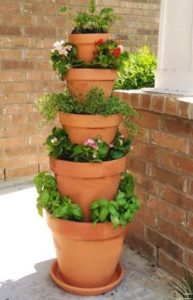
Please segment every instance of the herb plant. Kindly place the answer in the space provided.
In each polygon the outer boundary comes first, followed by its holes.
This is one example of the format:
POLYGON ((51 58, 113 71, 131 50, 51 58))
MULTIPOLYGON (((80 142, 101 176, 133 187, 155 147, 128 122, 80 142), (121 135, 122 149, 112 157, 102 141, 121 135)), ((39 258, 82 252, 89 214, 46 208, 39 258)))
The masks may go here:
MULTIPOLYGON (((88 0, 88 5, 87 12, 77 12, 77 13, 74 18, 73 23, 73 27, 72 33, 105 33, 109 31, 109 29, 112 25, 118 18, 114 12, 112 8, 105 8, 101 9, 98 13, 96 10, 96 1, 94 0, 88 0)), ((63 13, 69 12, 67 8, 63 6, 59 10, 63 13)))
POLYGON ((102 115, 107 116, 118 113, 122 115, 125 128, 129 136, 132 137, 137 133, 138 127, 133 121, 133 118, 138 118, 139 116, 137 112, 126 102, 118 96, 112 95, 108 98, 106 98, 102 89, 96 88, 92 88, 88 93, 85 100, 81 102, 70 94, 66 88, 63 93, 56 94, 54 93, 46 95, 38 99, 37 104, 38 110, 42 115, 45 122, 49 122, 55 120, 56 116, 59 111, 66 113, 82 114, 89 115, 102 115))
POLYGON ((180 296, 181 297, 177 299, 182 299, 192 300, 193 298, 193 278, 191 274, 187 271, 186 270, 184 278, 181 283, 175 283, 173 286, 174 289, 180 296))
POLYGON ((86 140, 84 144, 77 145, 75 144, 71 144, 70 140, 67 133, 64 129, 60 128, 54 127, 51 134, 46 140, 45 145, 47 145, 48 152, 51 157, 58 159, 70 161, 83 162, 99 162, 118 159, 126 155, 130 151, 131 145, 131 140, 128 138, 126 138, 118 132, 117 133, 115 138, 113 142, 109 145, 105 142, 99 137, 94 138, 86 140))
POLYGON ((148 47, 144 47, 138 51, 134 53, 130 53, 127 58, 123 62, 121 70, 119 72, 117 81, 115 83, 115 88, 118 89, 128 89, 126 90, 135 89, 140 89, 146 87, 153 87, 154 85, 154 75, 156 67, 156 56, 150 52, 149 48, 148 47))
POLYGON ((79 205, 77 204, 73 204, 70 199, 70 198, 66 196, 62 197, 58 191, 57 186, 56 180, 53 176, 48 173, 44 172, 40 172, 34 179, 34 183, 35 183, 38 194, 37 202, 37 206, 39 214, 42 216, 43 212, 43 209, 45 209, 52 215, 57 218, 59 218, 67 220, 78 221, 82 221, 83 219, 83 214, 81 209, 79 205))
POLYGON ((112 222, 114 229, 121 225, 124 226, 131 222, 136 212, 140 208, 140 203, 138 197, 134 194, 133 190, 134 188, 133 184, 134 180, 132 176, 126 172, 125 172, 119 186, 119 191, 115 199, 110 201, 105 199, 101 199, 97 201, 94 201, 91 205, 91 218, 92 222, 97 223, 112 222), (128 194, 127 190, 130 191, 128 194))

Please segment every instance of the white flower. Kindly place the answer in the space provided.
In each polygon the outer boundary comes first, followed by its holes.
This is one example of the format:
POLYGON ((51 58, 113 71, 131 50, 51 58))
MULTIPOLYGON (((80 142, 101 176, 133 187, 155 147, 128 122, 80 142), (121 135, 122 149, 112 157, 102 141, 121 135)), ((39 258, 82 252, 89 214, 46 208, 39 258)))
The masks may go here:
POLYGON ((55 136, 52 140, 51 138, 51 143, 54 144, 57 142, 57 138, 55 136))
POLYGON ((124 52, 124 47, 121 45, 119 45, 118 48, 120 48, 122 54, 123 50, 124 52))

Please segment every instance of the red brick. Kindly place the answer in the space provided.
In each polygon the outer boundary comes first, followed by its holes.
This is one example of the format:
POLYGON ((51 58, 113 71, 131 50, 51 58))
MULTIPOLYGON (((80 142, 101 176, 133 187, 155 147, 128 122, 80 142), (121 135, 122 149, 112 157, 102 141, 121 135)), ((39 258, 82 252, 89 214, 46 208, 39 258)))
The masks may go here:
POLYGON ((189 249, 192 249, 193 247, 193 237, 191 232, 189 232, 174 224, 161 217, 160 217, 158 221, 158 230, 163 234, 169 238, 173 241, 177 243, 183 247, 185 247, 189 249))
POLYGON ((4 114, 21 114, 19 115, 18 116, 18 120, 23 117, 22 114, 26 115, 26 113, 30 113, 34 111, 34 105, 29 103, 25 104, 11 104, 5 105, 3 106, 3 110, 4 114))
POLYGON ((22 57, 22 50, 18 49, 0 49, 0 59, 16 59, 14 60, 21 59, 22 57))
POLYGON ((193 252, 192 251, 188 251, 187 249, 186 254, 186 264, 187 268, 192 270, 193 272, 193 252))
POLYGON ((39 147, 30 145, 26 146, 23 146, 19 145, 12 148, 5 148, 4 153, 5 156, 10 157, 14 157, 18 156, 23 155, 23 156, 31 154, 38 153, 38 148, 39 147))
POLYGON ((183 190, 185 186, 185 176, 181 175, 183 174, 178 174, 169 170, 166 169, 160 166, 154 165, 152 167, 152 172, 151 176, 156 180, 160 181, 160 182, 168 184, 176 188, 177 189, 183 190))
POLYGON ((13 13, 10 19, 10 15, 5 12, 3 16, 2 24, 6 24, 7 20, 9 20, 9 25, 14 26, 16 24, 18 25, 16 26, 29 25, 33 25, 33 17, 28 15, 26 16, 25 16, 21 14, 16 14, 15 16, 13 13))
POLYGON ((38 71, 32 70, 34 71, 27 71, 27 80, 33 81, 44 80, 56 80, 57 78, 57 74, 52 71, 43 70, 45 71, 36 70, 38 71))
POLYGON ((28 100, 28 98, 26 94, 20 93, 17 94, 13 93, 14 94, 9 93, 9 94, 0 95, 0 102, 3 104, 20 103, 26 103, 28 100))
POLYGON ((34 67, 34 65, 32 61, 24 60, 26 61, 7 60, 2 60, 2 69, 14 69, 12 70, 19 69, 33 69, 34 67))
POLYGON ((6 1, 7 2, 3 1, 2 0, 0 7, 0 13, 4 13, 3 14, 7 12, 9 8, 9 13, 10 13, 8 16, 8 19, 6 20, 10 19, 10 15, 11 14, 13 14, 13 15, 17 13, 17 15, 20 11, 20 5, 19 1, 18 3, 14 1, 8 1, 10 2, 6 1))
POLYGON ((151 194, 156 195, 159 193, 159 183, 151 178, 150 178, 147 176, 142 176, 139 174, 134 172, 134 174, 132 174, 136 177, 137 183, 137 184, 145 190, 151 193, 151 194))
POLYGON ((152 260, 156 262, 156 254, 157 250, 155 246, 152 245, 146 241, 135 236, 135 234, 132 234, 128 236, 128 238, 129 246, 133 249, 141 253, 152 260))
POLYGON ((132 106, 134 107, 132 108, 138 108, 139 106, 139 94, 137 93, 132 93, 132 91, 124 91, 120 92, 114 92, 114 94, 120 97, 130 104, 132 106))
POLYGON ((136 172, 142 175, 145 175, 146 173, 146 162, 141 160, 137 157, 138 158, 133 157, 130 155, 128 155, 127 166, 128 169, 132 171, 136 172))
POLYGON ((138 134, 135 138, 135 141, 138 142, 145 143, 149 143, 149 138, 150 134, 149 130, 141 127, 140 126, 138 134))
POLYGON ((187 156, 184 156, 173 153, 166 151, 162 151, 160 154, 160 163, 166 167, 167 167, 170 169, 178 171, 182 174, 188 174, 188 172, 191 176, 193 173, 193 159, 187 156))
POLYGON ((141 94, 140 101, 140 109, 150 110, 152 106, 152 98, 150 94, 141 94))
POLYGON ((39 163, 39 167, 38 168, 39 172, 48 171, 50 171, 49 163, 48 160, 46 164, 46 162, 44 163, 39 163))
POLYGON ((193 133, 193 122, 191 121, 180 118, 168 117, 164 117, 162 125, 163 130, 166 131, 170 132, 172 134, 176 135, 177 137, 181 136, 188 137, 192 137, 193 133))
POLYGON ((148 242, 157 247, 160 248, 172 257, 180 262, 183 262, 183 248, 179 247, 178 245, 174 243, 170 240, 165 237, 158 232, 154 231, 149 228, 147 228, 146 233, 146 237, 148 242))
POLYGON ((179 101, 178 116, 183 117, 181 118, 192 119, 193 115, 193 111, 192 113, 193 109, 192 111, 193 104, 188 102, 183 102, 179 101))
POLYGON ((38 60, 39 59, 45 59, 49 61, 50 59, 50 51, 47 49, 26 49, 25 51, 25 55, 26 59, 30 59, 28 60, 34 59, 38 60))
POLYGON ((161 198, 165 199, 169 202, 181 208, 192 211, 193 213, 193 198, 186 195, 185 194, 175 190, 171 187, 167 186, 161 186, 160 189, 160 194, 161 198))
POLYGON ((24 2, 23 9, 23 13, 27 14, 28 16, 29 14, 36 15, 56 15, 57 11, 58 11, 58 7, 53 3, 55 2, 49 2, 45 3, 45 4, 42 10, 42 4, 40 3, 34 3, 33 1, 30 3, 24 2))
POLYGON ((156 211, 153 211, 150 209, 149 208, 141 208, 141 210, 143 209, 144 213, 144 224, 145 224, 151 227, 152 228, 157 228, 157 224, 158 220, 157 216, 158 216, 156 211))
POLYGON ((54 37, 56 36, 56 32, 55 28, 44 27, 38 26, 40 27, 26 27, 24 31, 24 34, 28 36, 35 37, 46 37, 46 38, 50 37, 54 37))
POLYGON ((4 177, 5 174, 4 169, 0 169, 0 181, 4 181, 5 179, 5 175, 4 177))
POLYGON ((17 71, 7 71, 3 70, 5 71, 0 71, 0 80, 1 82, 6 81, 22 81, 26 79, 26 74, 25 72, 17 71))
POLYGON ((32 135, 37 133, 38 131, 37 124, 36 126, 33 124, 25 124, 25 126, 17 126, 13 124, 6 128, 5 129, 4 136, 5 138, 8 137, 26 136, 32 135))
POLYGON ((157 131, 152 131, 151 134, 152 144, 154 144, 161 147, 173 150, 178 152, 187 153, 188 151, 188 139, 170 134, 168 133, 157 131))
POLYGON ((193 232, 193 214, 189 214, 188 217, 188 226, 187 226, 189 230, 193 232))
POLYGON ((1 139, 1 147, 4 148, 9 148, 7 149, 11 148, 11 149, 20 145, 23 145, 24 146, 28 144, 28 137, 10 137, 12 138, 7 138, 1 139))
POLYGON ((192 197, 193 194, 193 179, 191 180, 190 178, 189 183, 189 192, 192 197))
POLYGON ((172 257, 168 255, 164 252, 161 250, 159 250, 158 261, 158 263, 160 266, 168 271, 176 277, 181 279, 182 278, 184 277, 184 269, 183 265, 179 263, 172 257))
POLYGON ((26 155, 25 157, 17 157, 17 159, 15 159, 15 157, 4 159, 6 158, 0 159, 0 170, 1 168, 6 169, 10 169, 14 168, 12 169, 19 167, 17 166, 22 167, 24 167, 28 165, 29 163, 29 159, 26 155))
POLYGON ((141 188, 137 186, 135 188, 135 194, 139 197, 141 205, 145 205, 147 203, 148 197, 148 192, 141 188))
POLYGON ((28 166, 21 168, 20 167, 16 168, 6 169, 6 180, 9 180, 15 178, 19 178, 27 176, 34 175, 38 172, 38 163, 37 165, 29 166, 28 166))
POLYGON ((133 144, 133 152, 137 157, 141 157, 149 161, 158 161, 159 149, 158 151, 157 147, 149 144, 145 144, 138 142, 137 144, 137 142, 133 144))
POLYGON ((157 114, 152 113, 147 111, 140 111, 140 112, 142 116, 142 118, 138 121, 136 122, 144 128, 153 129, 158 129, 160 128, 161 120, 160 116, 157 114))
POLYGON ((36 90, 36 86, 35 82, 25 81, 23 82, 6 82, 4 83, 2 91, 5 93, 9 93, 18 92, 18 93, 25 92, 25 93, 30 92, 35 92, 36 90))
POLYGON ((0 35, 4 35, 15 36, 20 35, 18 36, 22 35, 22 32, 20 27, 14 27, 16 26, 10 27, 12 26, 6 26, 8 25, 4 26, 0 25, 0 35))
POLYGON ((163 96, 157 96, 153 98, 153 111, 162 113, 163 111, 164 113, 165 105, 165 97, 163 96))
POLYGON ((185 221, 186 215, 184 210, 176 206, 170 204, 162 199, 159 199, 155 197, 151 196, 148 202, 148 206, 154 213, 156 210, 157 215, 163 216, 167 218, 169 220, 176 223, 184 226, 185 225, 185 221))
POLYGON ((178 105, 178 101, 175 99, 177 98, 167 97, 165 101, 165 113, 169 115, 173 115, 175 116, 177 115, 178 105))

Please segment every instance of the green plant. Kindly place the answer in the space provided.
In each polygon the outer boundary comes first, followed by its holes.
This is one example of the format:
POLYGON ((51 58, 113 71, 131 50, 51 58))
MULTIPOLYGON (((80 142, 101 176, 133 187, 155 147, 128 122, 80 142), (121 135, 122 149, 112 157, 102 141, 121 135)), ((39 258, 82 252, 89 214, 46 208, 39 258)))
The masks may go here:
POLYGON ((131 53, 129 54, 127 59, 124 60, 122 69, 120 70, 118 79, 117 80, 115 84, 115 89, 139 89, 145 87, 150 87, 154 86, 154 74, 156 66, 156 56, 152 54, 151 53, 148 47, 147 48, 146 46, 141 49, 135 53, 131 53))
POLYGON ((175 283, 173 286, 174 290, 180 295, 180 298, 176 298, 180 300, 183 300, 181 299, 192 300, 193 298, 193 278, 189 272, 187 271, 186 270, 184 278, 181 283, 182 284, 175 283))
POLYGON ((57 75, 58 73, 60 79, 63 80, 64 80, 64 76, 67 74, 68 70, 74 67, 77 67, 83 63, 77 59, 77 50, 76 46, 68 42, 66 42, 63 40, 62 40, 54 43, 53 48, 51 52, 51 59, 53 67, 54 70, 57 71, 57 75))
POLYGON ((89 115, 98 115, 96 114, 107 116, 118 113, 122 115, 125 128, 130 138, 134 136, 138 130, 138 126, 132 120, 139 117, 138 113, 126 102, 118 96, 112 95, 108 98, 105 97, 103 90, 96 88, 92 88, 88 93, 85 100, 81 102, 70 94, 66 88, 63 93, 56 94, 54 93, 46 95, 38 99, 37 103, 37 107, 39 111, 42 115, 45 122, 49 122, 55 119, 58 112, 59 111, 66 113, 82 114, 89 115))
POLYGON ((122 65, 123 65, 125 60, 128 59, 129 54, 128 53, 128 52, 123 50, 123 46, 119 45, 119 43, 115 40, 106 40, 100 39, 95 42, 97 49, 97 51, 95 59, 93 62, 94 67, 102 68, 117 69, 121 69, 122 65))
MULTIPOLYGON (((98 13, 96 10, 96 1, 94 0, 88 0, 88 5, 87 12, 77 12, 74 18, 73 23, 73 27, 72 33, 105 33, 109 31, 109 29, 112 25, 118 18, 115 14, 112 8, 105 8, 101 9, 98 13)), ((68 12, 68 9, 66 7, 62 6, 60 9, 61 12, 64 13, 68 12)))
POLYGON ((124 173, 120 184, 118 193, 114 200, 108 201, 110 200, 102 199, 93 202, 91 205, 91 219, 95 224, 99 222, 101 223, 108 222, 112 222, 114 229, 121 225, 124 226, 131 222, 136 212, 140 208, 140 203, 138 197, 134 193, 134 188, 133 183, 134 181, 133 176, 127 173, 124 173), (131 191, 128 194, 127 190, 131 191))
POLYGON ((47 145, 49 155, 52 157, 63 160, 81 162, 99 162, 118 159, 122 157, 127 154, 130 150, 131 146, 131 140, 128 138, 124 138, 124 136, 117 132, 116 136, 112 144, 109 145, 105 142, 99 137, 94 138, 86 140, 84 144, 77 145, 75 144, 71 144, 69 137, 65 130, 61 128, 54 127, 51 134, 46 140, 45 145, 47 145))
POLYGON ((41 172, 34 178, 34 182, 38 193, 37 204, 38 211, 41 217, 43 213, 43 209, 45 209, 52 215, 57 218, 59 218, 67 220, 78 221, 82 221, 83 219, 83 214, 81 209, 79 205, 77 204, 73 204, 70 199, 70 198, 66 196, 62 197, 58 191, 57 186, 56 179, 51 175, 45 172, 41 172))

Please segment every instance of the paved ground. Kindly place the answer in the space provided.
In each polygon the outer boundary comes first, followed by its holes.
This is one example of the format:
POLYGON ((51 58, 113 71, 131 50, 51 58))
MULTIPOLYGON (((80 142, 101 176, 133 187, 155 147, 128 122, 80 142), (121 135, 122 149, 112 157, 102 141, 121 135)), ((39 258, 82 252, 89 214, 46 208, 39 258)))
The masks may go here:
POLYGON ((112 291, 104 295, 93 297, 83 297, 69 294, 57 287, 52 281, 49 276, 49 267, 55 256, 51 235, 47 227, 45 220, 38 216, 36 209, 36 193, 34 187, 30 184, 23 184, 12 187, 3 187, 0 191, 0 300, 82 300, 84 299, 93 300, 168 300, 173 299, 169 285, 173 279, 164 272, 158 268, 152 267, 149 262, 129 249, 128 245, 125 245, 122 261, 125 267, 126 273, 124 279, 120 285, 112 291))

